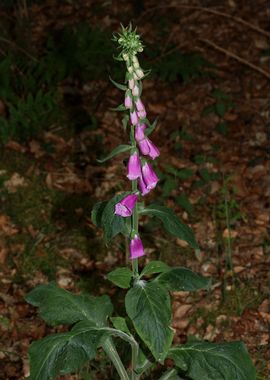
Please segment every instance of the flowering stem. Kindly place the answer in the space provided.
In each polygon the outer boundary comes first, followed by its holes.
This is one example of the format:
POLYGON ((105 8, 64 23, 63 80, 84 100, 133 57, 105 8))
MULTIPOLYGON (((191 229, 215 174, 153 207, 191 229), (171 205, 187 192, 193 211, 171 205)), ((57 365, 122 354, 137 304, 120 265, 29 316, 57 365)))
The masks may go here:
POLYGON ((129 380, 129 377, 127 372, 125 368, 113 343, 111 338, 107 338, 104 342, 102 346, 105 352, 112 362, 118 373, 121 380, 129 380))

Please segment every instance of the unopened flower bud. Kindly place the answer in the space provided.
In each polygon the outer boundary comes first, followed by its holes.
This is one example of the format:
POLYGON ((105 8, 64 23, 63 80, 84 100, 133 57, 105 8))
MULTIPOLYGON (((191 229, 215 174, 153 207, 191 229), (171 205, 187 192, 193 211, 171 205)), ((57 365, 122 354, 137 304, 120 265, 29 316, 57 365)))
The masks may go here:
POLYGON ((132 74, 134 70, 132 66, 129 66, 127 69, 130 74, 132 74))
POLYGON ((135 96, 139 96, 139 87, 136 85, 135 85, 132 90, 132 95, 135 96))
POLYGON ((144 73, 141 69, 137 69, 135 72, 136 76, 140 78, 139 79, 143 78, 144 77, 144 73))
POLYGON ((127 109, 133 108, 132 107, 132 100, 131 95, 129 90, 127 90, 125 96, 124 104, 127 109))
POLYGON ((139 124, 136 126, 135 133, 135 138, 137 142, 139 142, 145 138, 144 131, 146 127, 146 125, 144 124, 139 124))
POLYGON ((135 111, 134 111, 130 113, 130 120, 132 125, 134 125, 138 124, 139 119, 138 118, 137 112, 135 111))
POLYGON ((137 112, 139 118, 142 119, 146 118, 146 111, 144 110, 140 111, 138 111, 138 114, 137 112))
POLYGON ((133 90, 132 89, 134 88, 135 84, 135 82, 133 78, 131 79, 129 79, 128 84, 129 89, 133 90))
POLYGON ((128 61, 128 54, 125 53, 122 55, 124 60, 127 61, 128 61))

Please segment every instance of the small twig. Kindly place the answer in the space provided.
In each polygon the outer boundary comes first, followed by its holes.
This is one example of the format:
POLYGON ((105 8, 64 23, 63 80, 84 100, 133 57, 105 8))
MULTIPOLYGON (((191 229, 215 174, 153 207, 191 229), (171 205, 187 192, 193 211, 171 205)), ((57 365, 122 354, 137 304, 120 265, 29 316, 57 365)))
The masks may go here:
POLYGON ((3 37, 0 37, 0 41, 4 42, 12 46, 16 49, 22 52, 31 59, 36 62, 38 62, 38 59, 33 56, 24 49, 19 46, 13 42, 3 37))
POLYGON ((213 8, 208 8, 197 6, 196 6, 180 4, 178 5, 167 5, 154 7, 149 9, 144 12, 142 16, 140 16, 140 19, 146 15, 148 13, 154 12, 159 9, 174 8, 180 8, 187 9, 196 10, 212 14, 226 18, 230 19, 237 23, 241 24, 269 38, 270 38, 270 32, 268 32, 258 26, 251 23, 239 17, 231 15, 221 11, 219 11, 213 8))
POLYGON ((254 70, 258 72, 267 78, 270 79, 270 72, 268 72, 254 64, 241 57, 240 57, 234 53, 221 47, 213 42, 207 39, 200 39, 198 40, 210 46, 219 51, 232 58, 254 70))

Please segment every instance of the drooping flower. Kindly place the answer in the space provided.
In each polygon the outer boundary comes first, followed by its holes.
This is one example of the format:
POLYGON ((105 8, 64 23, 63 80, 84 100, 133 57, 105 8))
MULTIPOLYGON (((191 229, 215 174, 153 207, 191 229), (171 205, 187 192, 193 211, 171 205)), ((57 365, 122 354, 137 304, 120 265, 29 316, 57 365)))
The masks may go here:
POLYGON ((132 95, 135 96, 139 96, 139 87, 137 85, 133 85, 135 86, 132 88, 132 95))
POLYGON ((142 196, 143 196, 147 194, 151 191, 151 189, 147 189, 146 185, 142 177, 140 177, 138 181, 138 186, 142 196))
POLYGON ((143 155, 147 155, 153 160, 159 156, 160 155, 160 151, 159 150, 156 146, 149 138, 146 137, 140 141, 139 142, 139 146, 140 150, 143 155))
POLYGON ((144 119, 146 116, 146 111, 144 110, 140 111, 138 111, 137 114, 140 119, 144 119))
POLYGON ((142 167, 142 178, 145 185, 146 189, 150 190, 154 188, 155 188, 156 185, 159 179, 158 178, 154 171, 149 163, 146 162, 142 167))
POLYGON ((135 138, 137 142, 139 142, 145 138, 144 131, 146 129, 146 125, 144 124, 138 124, 137 126, 136 124, 135 134, 135 138))
POLYGON ((132 99, 130 95, 130 91, 126 91, 125 95, 125 99, 124 103, 125 107, 129 109, 132 108, 132 99))
POLYGON ((135 103, 136 105, 137 111, 145 111, 145 108, 143 103, 142 102, 140 98, 138 98, 135 103))
POLYGON ((129 79, 128 84, 129 89, 133 90, 132 89, 134 88, 135 84, 135 82, 133 78, 131 79, 129 79))
POLYGON ((128 217, 132 215, 133 211, 134 208, 138 199, 138 196, 135 194, 130 194, 125 197, 119 202, 115 205, 115 214, 124 217, 128 217))
POLYGON ((141 170, 141 165, 139 156, 137 152, 136 151, 132 154, 131 154, 129 159, 127 167, 128 171, 127 177, 131 180, 135 180, 141 176, 142 175, 141 170))
POLYGON ((134 111, 130 113, 130 120, 132 125, 134 125, 138 124, 139 119, 138 118, 137 112, 134 110, 134 111))
POLYGON ((143 78, 144 76, 144 72, 140 69, 136 69, 135 74, 136 72, 137 77, 139 77, 139 79, 143 78))
POLYGON ((135 235, 133 239, 131 239, 130 246, 130 259, 132 259, 132 260, 142 256, 144 256, 144 248, 141 240, 138 235, 135 235))

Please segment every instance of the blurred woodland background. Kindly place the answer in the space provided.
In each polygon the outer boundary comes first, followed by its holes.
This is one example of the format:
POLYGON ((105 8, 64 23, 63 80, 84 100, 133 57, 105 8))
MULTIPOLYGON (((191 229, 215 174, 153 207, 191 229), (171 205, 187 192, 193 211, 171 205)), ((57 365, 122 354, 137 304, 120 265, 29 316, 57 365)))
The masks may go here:
MULTIPOLYGON (((147 260, 159 258, 170 264, 184 265, 212 278, 215 285, 211 291, 194 294, 179 292, 174 294, 174 324, 177 342, 184 342, 190 334, 209 341, 243 340, 247 346, 258 371, 258 380, 270 379, 270 243, 269 237, 270 197, 270 3, 266 0, 197 0, 139 1, 109 0, 1 0, 0 7, 0 302, 0 379, 24 379, 29 372, 27 350, 31 341, 43 337, 46 333, 61 330, 46 327, 34 308, 25 302, 24 295, 36 285, 53 280, 66 289, 97 294, 109 293, 123 307, 122 293, 111 285, 104 277, 116 264, 124 263, 124 247, 121 238, 107 248, 102 239, 102 232, 91 223, 91 209, 96 200, 104 200, 127 187, 126 172, 121 159, 117 158, 103 165, 96 161, 124 140, 120 113, 110 110, 122 102, 122 93, 111 85, 109 76, 120 83, 124 81, 124 65, 112 59, 116 52, 111 35, 118 31, 121 22, 125 27, 131 21, 141 35, 146 46, 140 60, 143 69, 151 69, 151 74, 145 79, 143 97, 150 119, 158 116, 158 125, 153 136, 156 145, 162 147, 156 168, 160 178, 159 186, 149 197, 173 207, 179 216, 192 227, 202 250, 194 253, 183 241, 163 235, 158 223, 145 219, 143 223, 142 234, 147 249, 147 260)), ((109 361, 102 356, 82 373, 58 379, 111 379, 109 361)))

